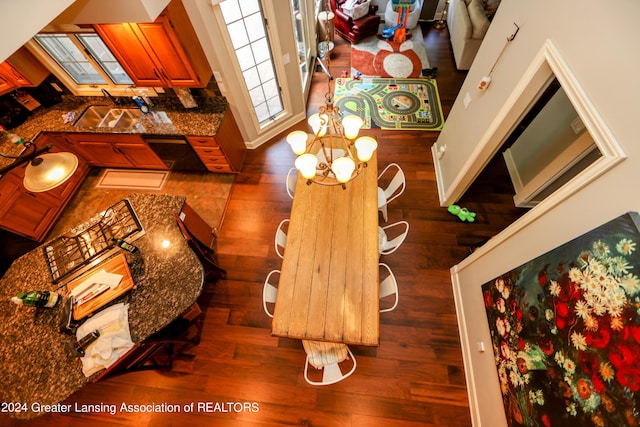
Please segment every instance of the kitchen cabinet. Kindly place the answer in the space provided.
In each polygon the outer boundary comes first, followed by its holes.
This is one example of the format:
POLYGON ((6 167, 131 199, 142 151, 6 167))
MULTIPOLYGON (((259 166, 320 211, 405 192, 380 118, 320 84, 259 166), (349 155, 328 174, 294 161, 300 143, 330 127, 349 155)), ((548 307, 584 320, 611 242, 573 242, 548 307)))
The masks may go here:
POLYGON ((119 61, 137 86, 174 87, 205 87, 212 76, 212 72, 182 3, 174 0, 153 23, 122 23, 93 25, 96 31, 119 61), (180 28, 179 32, 174 30, 174 26, 180 28))
POLYGON ((30 192, 23 187, 22 183, 26 166, 20 166, 6 173, 0 180, 0 228, 18 235, 37 241, 42 241, 70 199, 81 184, 90 169, 86 163, 80 162, 78 168, 72 177, 62 185, 50 191, 39 193, 30 192))
POLYGON ((49 72, 26 48, 21 47, 5 61, 0 64, 0 95, 7 93, 20 87, 34 87, 39 85, 48 76, 49 72))
POLYGON ((85 157, 90 165, 100 167, 128 168, 141 169, 159 169, 164 170, 168 169, 166 165, 145 142, 141 136, 132 134, 121 134, 69 133, 66 137, 79 147, 85 157))
POLYGON ((236 122, 230 109, 227 109, 221 123, 218 131, 215 136, 186 136, 187 141, 192 147, 207 169, 212 172, 240 172, 246 152, 246 146, 243 140, 236 122))

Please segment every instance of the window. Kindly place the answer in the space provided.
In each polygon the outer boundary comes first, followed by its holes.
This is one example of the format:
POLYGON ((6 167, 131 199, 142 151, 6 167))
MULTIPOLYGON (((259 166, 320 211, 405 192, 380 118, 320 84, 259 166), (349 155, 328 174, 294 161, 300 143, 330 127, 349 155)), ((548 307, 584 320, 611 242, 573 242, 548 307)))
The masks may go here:
POLYGON ((243 75, 244 82, 249 93, 258 122, 262 123, 273 118, 279 113, 283 111, 283 107, 266 31, 262 11, 258 0, 227 0, 219 4, 222 12, 239 65, 243 75))
POLYGON ((96 33, 87 33, 67 34, 59 33, 57 34, 38 34, 34 38, 38 43, 51 57, 73 80, 77 85, 130 85, 134 83, 96 33))

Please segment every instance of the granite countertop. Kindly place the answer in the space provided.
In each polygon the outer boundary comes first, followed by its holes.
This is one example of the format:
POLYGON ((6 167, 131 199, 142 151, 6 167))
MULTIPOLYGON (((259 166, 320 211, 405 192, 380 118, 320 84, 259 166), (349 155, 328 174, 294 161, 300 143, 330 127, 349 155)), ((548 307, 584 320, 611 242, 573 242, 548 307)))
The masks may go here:
MULTIPOLYGON (((29 408, 33 404, 54 405, 62 401, 91 381, 97 374, 88 378, 83 374, 81 361, 72 355, 66 343, 74 342, 74 337, 59 332, 59 325, 68 290, 52 283, 42 246, 16 259, 0 282, 0 371, 0 394, 3 402, 22 402, 29 408), (17 306, 9 300, 21 291, 57 290, 63 297, 52 310, 17 306)), ((123 302, 129 304, 128 317, 131 336, 134 343, 143 341, 166 326, 183 313, 196 301, 202 290, 204 273, 202 265, 183 237, 176 223, 174 213, 180 212, 186 198, 181 196, 146 194, 133 194, 128 197, 146 233, 134 242, 139 249, 137 254, 125 253, 136 287, 110 304, 123 302), (172 242, 168 248, 161 247, 164 240, 172 242)), ((16 418, 32 418, 38 414, 29 411, 15 414, 16 418)))
MULTIPOLYGON (((228 107, 227 99, 221 96, 196 99, 198 107, 192 108, 186 108, 175 98, 152 98, 154 104, 151 108, 151 113, 142 115, 138 122, 141 126, 125 129, 104 128, 92 127, 74 127, 74 123, 89 106, 96 105, 106 105, 115 108, 136 108, 135 104, 116 105, 106 97, 87 97, 65 96, 61 102, 51 107, 46 108, 42 107, 37 109, 23 124, 8 131, 20 136, 27 141, 35 139, 40 132, 80 132, 103 133, 135 133, 147 135, 182 135, 211 136, 216 134, 228 107), (63 116, 69 112, 75 112, 75 119, 69 123, 64 123, 63 116), (171 123, 163 122, 164 112, 171 123)), ((0 152, 14 156, 19 155, 25 146, 12 144, 5 135, 0 134, 0 152)), ((0 167, 10 164, 12 160, 0 157, 0 167)))

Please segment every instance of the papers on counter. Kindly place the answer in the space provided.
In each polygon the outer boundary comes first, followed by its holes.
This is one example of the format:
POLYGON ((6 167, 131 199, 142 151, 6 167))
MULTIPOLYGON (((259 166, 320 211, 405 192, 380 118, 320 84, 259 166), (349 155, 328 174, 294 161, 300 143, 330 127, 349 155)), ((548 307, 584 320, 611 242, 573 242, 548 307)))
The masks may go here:
POLYGON ((74 297, 75 300, 80 304, 87 301, 108 289, 113 289, 117 287, 123 278, 121 274, 110 273, 103 269, 88 278, 71 290, 69 295, 74 297))

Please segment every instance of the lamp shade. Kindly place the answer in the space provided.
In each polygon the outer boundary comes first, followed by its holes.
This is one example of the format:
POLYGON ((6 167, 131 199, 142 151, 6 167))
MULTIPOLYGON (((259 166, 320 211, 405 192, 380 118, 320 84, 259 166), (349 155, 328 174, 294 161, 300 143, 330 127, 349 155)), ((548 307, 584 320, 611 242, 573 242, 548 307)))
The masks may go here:
POLYGON ((26 166, 23 183, 24 187, 31 192, 41 192, 48 191, 66 182, 74 173, 78 166, 78 158, 72 153, 67 152, 63 153, 49 153, 40 155, 26 166))
POLYGON ((295 167, 300 171, 304 178, 309 179, 313 178, 316 173, 316 168, 318 161, 317 157, 312 154, 308 153, 300 156, 295 160, 295 167))
POLYGON ((306 149, 306 144, 308 136, 306 132, 298 130, 292 132, 287 135, 286 140, 290 145, 293 152, 297 155, 303 154, 306 149))
POLYGON ((309 117, 308 122, 312 129, 315 135, 321 137, 326 134, 329 120, 329 118, 327 114, 316 113, 309 117))
POLYGON ((353 160, 349 157, 340 157, 334 161, 331 167, 335 175, 337 180, 342 183, 348 182, 351 178, 354 170, 355 170, 355 164, 353 160))
POLYGON ((359 138, 355 142, 355 146, 357 151, 357 155, 359 160, 365 162, 371 159, 373 153, 377 148, 377 141, 373 138, 368 136, 364 136, 359 138))
POLYGON ((346 115, 342 120, 342 125, 344 129, 344 134, 346 138, 351 139, 355 139, 357 136, 359 131, 364 123, 362 119, 355 115, 346 115))

